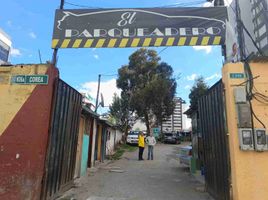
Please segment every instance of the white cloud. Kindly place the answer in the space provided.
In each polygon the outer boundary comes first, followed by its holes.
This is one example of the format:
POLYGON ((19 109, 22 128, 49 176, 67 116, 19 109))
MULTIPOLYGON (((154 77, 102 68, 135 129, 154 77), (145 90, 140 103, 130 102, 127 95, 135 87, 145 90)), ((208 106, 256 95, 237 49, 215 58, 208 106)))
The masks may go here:
POLYGON ((34 32, 30 32, 29 35, 31 38, 36 39, 37 37, 35 33, 34 32))
POLYGON ((11 48, 11 52, 10 52, 12 57, 17 57, 22 55, 20 50, 15 48, 11 48))
POLYGON ((214 74, 204 79, 206 80, 206 81, 218 78, 221 78, 221 75, 217 73, 214 74))
POLYGON ((187 85, 183 88, 188 89, 192 88, 191 87, 190 85, 187 85))
MULTIPOLYGON (((115 92, 118 95, 120 95, 121 90, 117 88, 116 85, 116 79, 112 79, 110 80, 101 82, 100 85, 100 93, 104 94, 103 95, 104 100, 104 104, 105 106, 109 106, 112 102, 112 99, 115 92)), ((97 94, 97 92, 98 82, 96 81, 97 82, 91 81, 93 82, 89 82, 83 83, 79 90, 80 92, 89 94, 91 97, 95 99, 97 94)), ((93 102, 94 104, 96 103, 94 102, 93 102)))
POLYGON ((212 7, 213 6, 213 2, 205 2, 203 5, 203 7, 212 7))
POLYGON ((98 60, 99 58, 100 57, 96 54, 94 54, 93 57, 98 60))
POLYGON ((225 6, 230 6, 230 4, 234 1, 232 0, 224 0, 225 6))
POLYGON ((12 27, 12 22, 13 21, 9 20, 8 19, 7 24, 9 27, 12 27))
POLYGON ((212 46, 193 46, 193 49, 197 51, 202 51, 202 50, 206 52, 206 54, 208 54, 212 52, 212 46))
POLYGON ((188 81, 192 81, 196 79, 198 76, 197 74, 193 74, 191 75, 186 77, 186 78, 188 81))

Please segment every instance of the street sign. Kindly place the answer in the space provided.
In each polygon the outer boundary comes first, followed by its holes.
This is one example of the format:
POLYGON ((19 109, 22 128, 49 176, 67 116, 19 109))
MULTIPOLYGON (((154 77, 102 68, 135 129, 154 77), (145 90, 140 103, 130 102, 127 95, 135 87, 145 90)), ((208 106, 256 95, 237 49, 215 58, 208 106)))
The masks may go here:
POLYGON ((158 134, 160 130, 159 128, 153 128, 153 132, 154 134, 158 134))
POLYGON ((244 78, 244 74, 242 73, 230 73, 230 78, 233 79, 243 79, 244 78))
POLYGON ((17 76, 12 76, 11 81, 12 84, 22 84, 31 85, 29 84, 38 85, 47 85, 48 83, 49 76, 47 75, 15 75, 17 76))
POLYGON ((188 8, 184 7, 182 8, 155 8, 133 9, 87 9, 57 10, 55 16, 54 29, 53 33, 52 48, 114 48, 160 46, 191 46, 200 45, 204 46, 211 45, 221 45, 225 44, 225 22, 227 18, 227 11, 226 7, 205 7, 188 8))

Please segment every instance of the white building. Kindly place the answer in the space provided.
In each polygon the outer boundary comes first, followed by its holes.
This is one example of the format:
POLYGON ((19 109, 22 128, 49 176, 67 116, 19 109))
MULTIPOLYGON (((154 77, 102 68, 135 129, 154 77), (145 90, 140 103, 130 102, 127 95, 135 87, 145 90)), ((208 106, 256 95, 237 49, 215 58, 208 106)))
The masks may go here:
POLYGON ((11 43, 12 45, 10 37, 1 29, 0 30, 0 65, 8 62, 11 49, 11 43))
POLYGON ((113 155, 115 152, 117 144, 118 146, 122 140, 123 135, 124 133, 119 128, 112 126, 107 129, 107 133, 106 150, 106 155, 113 155))
POLYGON ((268 56, 268 35, 267 31, 268 25, 268 11, 267 7, 268 3, 268 0, 238 0, 234 1, 228 0, 229 4, 225 4, 228 6, 228 17, 229 19, 226 26, 226 62, 235 62, 245 58, 252 53, 258 53, 258 47, 264 55, 268 56), (242 24, 238 22, 241 20, 242 24), (240 57, 243 55, 243 58, 240 57))
POLYGON ((181 97, 176 97, 175 100, 175 108, 173 114, 166 119, 162 124, 162 129, 164 132, 167 131, 181 131, 183 128, 183 104, 185 104, 185 101, 180 98, 181 97))
POLYGON ((147 129, 145 123, 143 122, 139 119, 137 120, 136 121, 132 127, 132 130, 137 131, 143 131, 147 129))

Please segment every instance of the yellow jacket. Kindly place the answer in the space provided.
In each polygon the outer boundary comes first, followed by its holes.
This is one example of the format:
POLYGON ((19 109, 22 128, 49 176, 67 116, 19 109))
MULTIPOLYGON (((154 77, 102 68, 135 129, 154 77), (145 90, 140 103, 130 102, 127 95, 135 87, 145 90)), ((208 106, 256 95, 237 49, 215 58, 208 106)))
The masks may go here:
POLYGON ((145 147, 145 140, 144 136, 139 135, 138 140, 138 146, 141 147, 145 147))

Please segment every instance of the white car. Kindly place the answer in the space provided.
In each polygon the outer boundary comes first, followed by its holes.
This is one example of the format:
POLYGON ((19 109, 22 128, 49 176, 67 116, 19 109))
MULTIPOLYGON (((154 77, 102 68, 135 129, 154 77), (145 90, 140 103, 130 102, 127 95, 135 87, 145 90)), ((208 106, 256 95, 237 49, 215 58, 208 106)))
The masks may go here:
POLYGON ((127 143, 130 144, 138 144, 138 141, 139 131, 130 131, 127 137, 127 143))

